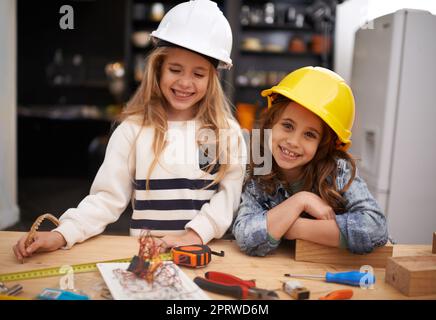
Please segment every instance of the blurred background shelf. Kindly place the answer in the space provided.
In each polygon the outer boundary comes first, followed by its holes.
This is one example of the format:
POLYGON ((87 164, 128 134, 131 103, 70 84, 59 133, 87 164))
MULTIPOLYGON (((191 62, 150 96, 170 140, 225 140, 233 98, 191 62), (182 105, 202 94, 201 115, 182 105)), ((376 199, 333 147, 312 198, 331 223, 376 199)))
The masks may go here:
POLYGON ((293 57, 291 58, 300 57, 311 57, 320 58, 321 55, 310 52, 304 52, 300 53, 284 51, 282 52, 266 51, 262 51, 240 50, 241 55, 265 56, 280 57, 293 57))
POLYGON ((287 74, 301 67, 309 65, 332 68, 333 62, 333 44, 336 1, 286 0, 256 1, 240 0, 238 4, 239 17, 233 24, 235 38, 238 48, 234 55, 234 85, 233 100, 236 106, 236 114, 241 123, 256 122, 261 111, 266 105, 266 100, 260 95, 260 91, 276 84, 287 74), (246 110, 250 109, 256 116, 246 112, 241 113, 250 117, 250 121, 244 120, 238 110, 240 106, 246 110), (246 106, 251 105, 251 109, 246 106))
POLYGON ((280 24, 270 24, 262 23, 264 24, 248 25, 242 25, 241 28, 244 31, 263 31, 267 32, 274 31, 278 31, 276 30, 283 31, 304 32, 314 32, 314 31, 311 27, 307 26, 301 27, 297 27, 292 25, 280 24))
POLYGON ((145 20, 133 20, 132 23, 132 25, 135 29, 140 30, 142 29, 147 30, 154 30, 158 27, 159 23, 160 22, 155 21, 145 20))

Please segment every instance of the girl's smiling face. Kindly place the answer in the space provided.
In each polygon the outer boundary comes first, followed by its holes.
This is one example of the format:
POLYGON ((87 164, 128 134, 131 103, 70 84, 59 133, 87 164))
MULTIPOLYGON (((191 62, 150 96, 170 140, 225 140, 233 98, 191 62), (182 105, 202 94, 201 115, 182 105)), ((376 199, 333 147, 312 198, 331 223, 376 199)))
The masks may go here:
POLYGON ((301 178, 300 175, 304 166, 312 160, 315 155, 322 137, 323 131, 322 120, 316 115, 307 109, 297 103, 292 101, 286 106, 279 119, 272 128, 272 144, 271 146, 272 154, 277 164, 288 181, 293 182, 301 178))
POLYGON ((161 90, 168 103, 167 110, 168 120, 187 120, 192 119, 195 115, 195 105, 205 96, 207 89, 210 75, 211 63, 205 58, 200 55, 184 49, 170 47, 161 68, 161 74, 159 84, 161 90))

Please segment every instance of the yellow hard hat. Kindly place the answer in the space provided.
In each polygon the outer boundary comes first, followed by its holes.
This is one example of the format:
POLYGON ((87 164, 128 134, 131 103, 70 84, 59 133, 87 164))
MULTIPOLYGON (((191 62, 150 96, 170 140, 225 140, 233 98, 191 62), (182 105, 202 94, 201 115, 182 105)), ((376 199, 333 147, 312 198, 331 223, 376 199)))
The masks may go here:
POLYGON ((340 149, 347 150, 351 145, 351 129, 354 121, 355 111, 355 104, 353 95, 349 86, 345 83, 344 79, 334 72, 326 68, 309 66, 295 70, 282 79, 279 84, 261 92, 261 96, 268 98, 268 107, 271 107, 275 97, 275 94, 279 94, 294 101, 317 115, 330 126, 337 135, 340 141, 340 149))

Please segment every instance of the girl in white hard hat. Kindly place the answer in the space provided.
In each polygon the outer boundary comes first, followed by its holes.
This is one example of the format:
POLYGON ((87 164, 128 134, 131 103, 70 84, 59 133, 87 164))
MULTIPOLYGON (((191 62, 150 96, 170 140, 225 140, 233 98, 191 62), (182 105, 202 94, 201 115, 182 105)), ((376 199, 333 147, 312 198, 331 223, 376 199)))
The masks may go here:
MULTIPOLYGON (((238 214, 233 227, 233 232, 240 248, 249 255, 263 256, 276 249, 282 239, 302 239, 329 246, 346 248, 354 253, 370 253, 375 247, 385 245, 388 239, 386 220, 376 201, 370 193, 365 183, 356 173, 355 162, 346 150, 351 144, 351 130, 354 119, 354 100, 351 90, 341 77, 328 69, 317 67, 303 67, 289 74, 277 85, 261 93, 268 98, 268 109, 264 115, 260 128, 260 135, 266 134, 265 130, 270 129, 271 137, 269 146, 260 145, 266 160, 262 165, 251 165, 251 174, 245 185, 238 214), (268 153, 271 159, 269 170, 267 165, 268 153)), ((261 163, 253 158, 253 163, 261 163)))
POLYGON ((60 226, 50 232, 39 232, 32 244, 26 250, 23 237, 14 247, 15 255, 21 259, 37 251, 49 251, 64 247, 68 248, 91 237, 102 233, 107 225, 116 221, 131 201, 133 209, 129 234, 137 236, 144 229, 151 230, 151 234, 161 238, 162 244, 168 247, 193 244, 207 244, 211 239, 222 237, 231 224, 234 214, 238 207, 245 170, 245 161, 239 161, 238 155, 245 147, 240 128, 234 119, 217 75, 217 68, 231 68, 232 33, 228 22, 215 3, 208 0, 197 0, 179 4, 168 12, 152 35, 157 46, 148 57, 144 77, 138 89, 125 108, 122 117, 122 122, 113 133, 108 144, 104 161, 92 185, 90 194, 77 207, 67 210, 60 218, 60 226))

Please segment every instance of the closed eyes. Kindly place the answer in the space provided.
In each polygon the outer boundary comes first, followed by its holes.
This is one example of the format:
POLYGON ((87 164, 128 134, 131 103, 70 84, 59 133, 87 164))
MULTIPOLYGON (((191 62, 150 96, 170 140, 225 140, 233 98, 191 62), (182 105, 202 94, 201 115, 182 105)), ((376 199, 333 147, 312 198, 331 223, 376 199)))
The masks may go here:
MULTIPOLYGON (((169 71, 172 73, 177 74, 181 73, 182 70, 181 69, 169 68, 169 71)), ((201 73, 195 72, 194 75, 195 77, 200 78, 200 79, 205 77, 205 75, 201 73)))

